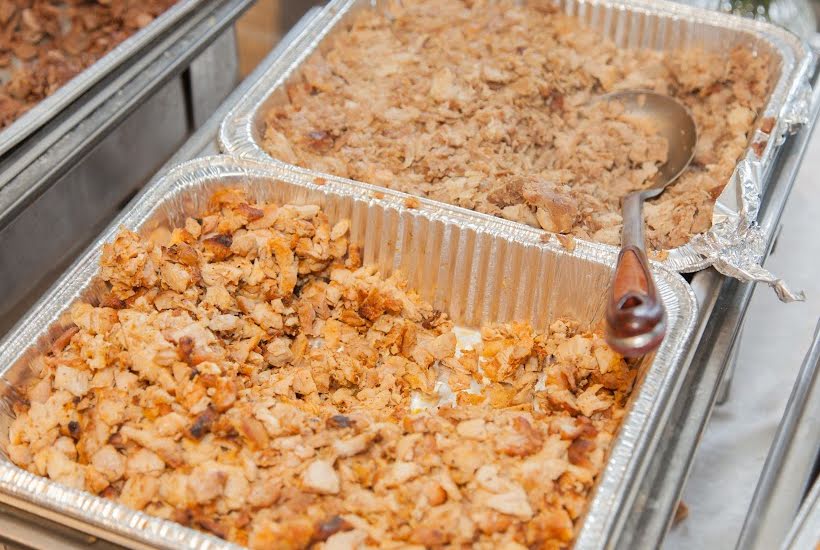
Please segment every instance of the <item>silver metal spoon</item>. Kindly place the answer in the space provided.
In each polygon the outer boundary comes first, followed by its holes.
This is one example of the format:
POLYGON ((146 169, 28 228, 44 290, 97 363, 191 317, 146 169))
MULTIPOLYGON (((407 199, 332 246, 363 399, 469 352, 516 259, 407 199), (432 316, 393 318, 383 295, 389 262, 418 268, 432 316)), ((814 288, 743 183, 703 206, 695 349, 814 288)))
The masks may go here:
POLYGON ((671 97, 653 92, 629 90, 602 96, 599 100, 616 101, 624 105, 626 113, 632 116, 648 118, 668 143, 667 161, 660 168, 651 186, 643 190, 630 193, 622 202, 623 218, 622 247, 611 286, 606 311, 606 339, 613 349, 625 356, 640 356, 657 348, 665 335, 666 327, 665 310, 653 281, 645 248, 644 225, 642 211, 643 201, 659 196, 667 186, 676 180, 692 161, 697 141, 697 131, 694 119, 686 107, 671 97))

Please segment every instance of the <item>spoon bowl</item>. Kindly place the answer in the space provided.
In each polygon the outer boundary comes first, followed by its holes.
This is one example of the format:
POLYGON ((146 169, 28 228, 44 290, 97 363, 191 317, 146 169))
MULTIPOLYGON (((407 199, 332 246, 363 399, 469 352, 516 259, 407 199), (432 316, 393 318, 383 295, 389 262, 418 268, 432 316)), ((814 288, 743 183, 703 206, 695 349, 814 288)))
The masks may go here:
POLYGON ((611 93, 600 97, 598 101, 618 102, 623 105, 625 111, 630 117, 643 118, 651 122, 658 135, 666 139, 668 144, 667 160, 659 169, 652 187, 659 186, 663 188, 675 181, 685 170, 693 159, 697 142, 697 128, 693 117, 688 108, 672 97, 650 91, 636 90, 628 90, 611 93))
POLYGON ((623 105, 627 114, 633 117, 645 117, 668 143, 667 160, 659 169, 650 187, 630 193, 623 201, 623 218, 622 245, 610 290, 606 313, 606 338, 611 347, 622 355, 632 357, 642 355, 657 348, 665 336, 666 324, 665 310, 655 287, 646 254, 642 208, 643 201, 658 196, 685 171, 693 158, 697 141, 697 131, 695 121, 687 108, 671 97, 653 92, 638 90, 627 90, 601 96, 597 101, 617 101, 623 105))

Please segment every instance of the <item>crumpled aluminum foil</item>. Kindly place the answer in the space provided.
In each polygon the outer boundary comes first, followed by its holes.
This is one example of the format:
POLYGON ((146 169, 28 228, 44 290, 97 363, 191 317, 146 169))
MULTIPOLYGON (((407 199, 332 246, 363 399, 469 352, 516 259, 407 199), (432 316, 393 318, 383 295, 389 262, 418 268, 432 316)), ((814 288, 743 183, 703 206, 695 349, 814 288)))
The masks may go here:
MULTIPOLYGON (((805 300, 805 293, 792 290, 783 279, 777 277, 762 266, 767 249, 769 238, 757 222, 764 181, 764 167, 750 150, 738 165, 730 181, 715 205, 712 228, 708 232, 694 236, 687 245, 702 256, 707 263, 723 274, 747 282, 751 281, 765 283, 772 287, 780 300, 786 303, 805 300)), ((785 140, 787 135, 796 131, 809 120, 811 104, 811 88, 807 81, 796 92, 792 101, 784 107, 784 113, 780 120, 780 131, 770 137, 779 145, 785 140)))
POLYGON ((817 23, 812 0, 675 0, 681 3, 706 9, 730 13, 753 19, 768 21, 781 26, 803 37, 809 37, 817 31, 817 23))
MULTIPOLYGON (((793 134, 802 126, 809 122, 812 96, 812 88, 807 79, 799 87, 795 92, 791 100, 786 106, 784 114, 782 118, 787 128, 788 133, 793 134)), ((811 67, 816 60, 812 55, 811 67)), ((781 140, 785 140, 785 134, 779 136, 781 140)))
POLYGON ((805 294, 801 291, 794 291, 782 280, 761 266, 767 243, 765 234, 756 223, 752 223, 746 230, 739 232, 732 228, 717 229, 711 232, 699 235, 691 241, 693 248, 708 259, 713 267, 722 274, 744 281, 763 282, 772 287, 780 300, 786 303, 805 300, 805 294))

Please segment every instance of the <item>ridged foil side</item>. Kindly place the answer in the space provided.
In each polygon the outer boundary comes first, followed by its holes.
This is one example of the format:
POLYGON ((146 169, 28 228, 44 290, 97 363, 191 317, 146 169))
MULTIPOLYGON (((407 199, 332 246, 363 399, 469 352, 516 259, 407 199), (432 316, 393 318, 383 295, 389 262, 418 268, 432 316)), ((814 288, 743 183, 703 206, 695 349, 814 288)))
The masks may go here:
MULTIPOLYGON (((31 375, 30 364, 36 355, 48 349, 65 327, 64 317, 73 302, 81 298, 96 303, 102 296, 103 286, 95 278, 103 244, 113 240, 120 226, 146 234, 162 226, 181 224, 187 215, 201 212, 215 188, 243 185, 253 197, 281 202, 320 204, 332 221, 348 217, 351 222, 351 242, 362 246, 364 262, 378 265, 384 275, 399 269, 423 297, 448 313, 458 325, 473 327, 494 321, 528 320, 541 329, 558 317, 570 316, 593 328, 601 323, 607 287, 614 268, 613 255, 582 243, 571 253, 555 243, 544 243, 533 231, 442 210, 435 204, 409 208, 401 197, 375 198, 358 187, 341 181, 317 185, 297 171, 226 157, 208 157, 180 165, 142 193, 133 206, 116 219, 0 344, 0 402, 15 399, 10 390, 31 375)), ((639 464, 649 450, 650 437, 661 423, 664 408, 679 387, 695 325, 697 304, 692 290, 679 275, 654 264, 653 273, 668 314, 668 335, 658 351, 645 359, 624 420, 592 500, 575 548, 604 548, 607 538, 621 524, 619 514, 640 474, 639 464)), ((165 548, 236 548, 225 542, 177 524, 129 510, 117 503, 60 485, 17 468, 0 452, 0 502, 9 496, 139 542, 165 548)), ((0 445, 2 449, 11 419, 10 407, 0 409, 0 445)))
MULTIPOLYGON (((727 52, 738 43, 770 56, 772 73, 777 76, 746 153, 716 203, 711 230, 686 245, 670 250, 662 263, 670 269, 681 272, 692 272, 714 265, 718 270, 730 276, 772 283, 778 280, 760 267, 759 245, 750 241, 750 247, 737 246, 760 233, 754 226, 761 196, 771 177, 776 157, 785 138, 808 119, 809 104, 807 100, 808 80, 814 68, 815 58, 808 44, 787 30, 767 23, 660 0, 554 0, 567 14, 575 15, 621 47, 666 50, 699 46, 709 51, 727 52), (775 122, 770 134, 763 133, 758 126, 763 118, 772 118, 775 122), (754 164, 757 170, 739 174, 744 163, 754 164), (752 144, 765 143, 759 156, 752 148, 752 144), (757 191, 751 194, 741 185, 748 181, 757 191)), ((271 157, 261 146, 265 125, 265 114, 276 102, 285 100, 284 87, 314 51, 328 47, 326 39, 343 26, 356 11, 369 8, 373 3, 363 0, 334 0, 327 7, 225 118, 220 130, 220 142, 224 152, 281 166, 289 165, 271 157)), ((477 219, 486 220, 491 216, 436 202, 442 210, 468 212, 477 219)), ((781 299, 800 298, 780 281, 777 286, 781 299)), ((353 181, 297 167, 301 173, 338 181, 353 181)), ((589 243, 603 250, 614 251, 616 247, 595 243, 589 243)), ((362 189, 376 189, 362 182, 362 189)))

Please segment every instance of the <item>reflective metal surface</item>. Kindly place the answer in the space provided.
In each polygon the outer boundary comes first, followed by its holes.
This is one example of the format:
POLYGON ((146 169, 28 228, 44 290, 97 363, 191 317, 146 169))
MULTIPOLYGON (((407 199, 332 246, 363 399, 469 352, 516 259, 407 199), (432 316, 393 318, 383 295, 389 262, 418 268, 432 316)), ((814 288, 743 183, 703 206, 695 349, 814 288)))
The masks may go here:
MULTIPOLYGON (((197 25, 187 20, 170 35, 155 45, 157 51, 153 61, 142 59, 126 69, 119 86, 107 93, 112 97, 58 138, 45 153, 24 152, 35 157, 0 190, 0 335, 4 333, 47 288, 131 197, 181 145, 194 129, 196 118, 203 119, 235 85, 238 77, 235 50, 227 47, 234 41, 231 25, 252 0, 226 0, 208 3, 197 25), (211 66, 221 69, 217 74, 202 69, 211 66)), ((7 177, 12 168, 3 159, 0 163, 0 178, 7 177)))
POLYGON ((125 61, 138 53, 182 19, 202 4, 204 0, 179 0, 179 2, 167 10, 148 25, 131 36, 124 41, 27 112, 6 128, 0 132, 0 156, 25 139, 88 90, 96 83, 114 70, 125 61))
POLYGON ((815 548, 820 540, 820 479, 816 480, 812 489, 800 510, 798 516, 791 529, 783 546, 784 550, 798 550, 815 548))
MULTIPOLYGON (((123 117, 136 107, 129 96, 122 93, 123 89, 133 88, 132 83, 150 83, 154 90, 172 76, 168 74, 158 75, 153 72, 153 67, 160 65, 180 67, 185 65, 204 49, 205 44, 193 38, 192 33, 212 25, 214 36, 220 24, 219 12, 230 6, 252 2, 252 0, 199 0, 198 7, 173 25, 146 48, 95 83, 93 88, 72 103, 70 108, 55 113, 28 138, 0 157, 0 212, 5 213, 9 207, 18 208, 24 207, 40 190, 38 182, 21 184, 19 176, 35 165, 42 165, 44 159, 53 166, 64 157, 55 153, 67 139, 76 139, 72 134, 88 132, 88 120, 97 120, 101 111, 108 111, 108 118, 112 118, 111 110, 117 108, 123 117)), ((4 218, 0 217, 0 228, 4 218)), ((68 151, 73 154, 74 148, 68 151)))
MULTIPOLYGON (((778 547, 783 543, 807 490, 811 485, 815 465, 820 455, 820 321, 818 321, 812 344, 804 360, 764 465, 737 544, 737 550, 765 550, 778 547)), ((814 544, 820 543, 820 532, 816 532, 814 544)))
POLYGON ((50 550, 54 549, 65 550, 113 550, 120 547, 94 536, 78 531, 0 503, 0 550, 50 550))

